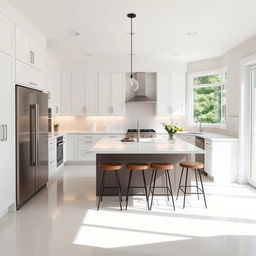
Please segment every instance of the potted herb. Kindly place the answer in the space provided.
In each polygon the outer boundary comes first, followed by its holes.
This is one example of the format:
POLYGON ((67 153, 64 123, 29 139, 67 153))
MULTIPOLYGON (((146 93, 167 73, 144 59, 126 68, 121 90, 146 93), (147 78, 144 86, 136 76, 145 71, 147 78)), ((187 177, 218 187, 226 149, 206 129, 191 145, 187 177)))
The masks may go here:
POLYGON ((59 128, 59 123, 56 123, 52 126, 54 126, 54 131, 57 132, 58 132, 59 128))
POLYGON ((167 132, 169 136, 169 138, 168 139, 170 143, 174 143, 175 141, 175 135, 177 131, 183 131, 184 129, 177 126, 178 125, 173 124, 169 124, 163 123, 164 128, 167 132))

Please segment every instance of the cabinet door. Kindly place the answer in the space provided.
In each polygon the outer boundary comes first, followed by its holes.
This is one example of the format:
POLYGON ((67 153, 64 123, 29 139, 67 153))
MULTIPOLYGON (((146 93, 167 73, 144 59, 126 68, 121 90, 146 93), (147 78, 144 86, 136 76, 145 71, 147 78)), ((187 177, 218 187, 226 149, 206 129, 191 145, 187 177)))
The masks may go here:
POLYGON ((60 115, 61 111, 60 106, 60 71, 55 68, 56 67, 50 66, 49 69, 49 81, 48 88, 50 92, 50 105, 52 109, 52 115, 60 115))
POLYGON ((16 58, 21 61, 28 64, 31 64, 32 60, 32 56, 30 52, 29 51, 29 36, 23 31, 18 27, 16 25, 16 58))
POLYGON ((124 115, 125 113, 125 74, 123 73, 112 73, 111 95, 111 111, 113 115, 124 115))
POLYGON ((85 115, 86 112, 84 100, 85 90, 85 84, 84 73, 72 73, 72 115, 78 115, 76 116, 85 115))
POLYGON ((170 99, 171 110, 172 114, 177 115, 184 115, 185 113, 185 74, 183 73, 172 73, 171 76, 171 101, 170 99))
POLYGON ((156 109, 157 115, 163 115, 163 116, 172 114, 171 113, 170 102, 170 73, 157 73, 157 102, 156 109))
POLYGON ((14 98, 15 100, 14 73, 14 67, 13 58, 3 53, 0 53, 0 86, 1 90, 0 97, 0 152, 1 159, 0 164, 0 212, 6 211, 8 207, 15 202, 15 139, 15 129, 14 131, 15 124, 14 120, 15 110, 15 105, 14 98))
POLYGON ((98 73, 86 73, 85 76, 85 86, 86 90, 84 95, 85 97, 85 114, 88 115, 98 115, 99 109, 99 89, 98 82, 99 84, 98 77, 98 73))
POLYGON ((213 151, 212 150, 212 143, 210 141, 206 140, 205 143, 205 152, 206 150, 205 159, 205 171, 206 171, 208 175, 213 176, 212 167, 212 155, 213 151))
POLYGON ((111 104, 111 73, 99 73, 99 115, 106 116, 111 114, 112 113, 111 104))
POLYGON ((71 108, 72 110, 71 101, 72 94, 71 85, 71 73, 62 73, 61 76, 61 83, 60 90, 61 98, 60 100, 61 104, 60 103, 61 109, 61 115, 71 115, 72 113, 71 108))
POLYGON ((43 47, 38 43, 34 40, 30 38, 29 43, 29 55, 31 59, 30 62, 31 65, 40 70, 42 70, 43 66, 43 60, 44 62, 43 53, 43 47))
POLYGON ((77 159, 77 136, 75 135, 68 135, 67 138, 67 161, 76 161, 77 159))
POLYGON ((33 88, 38 89, 44 89, 43 77, 43 73, 42 72, 38 70, 33 68, 26 64, 17 60, 16 63, 16 84, 22 85, 24 86, 33 88))
POLYGON ((0 15, 0 51, 1 51, 12 56, 14 55, 14 24, 5 17, 2 15, 0 15))

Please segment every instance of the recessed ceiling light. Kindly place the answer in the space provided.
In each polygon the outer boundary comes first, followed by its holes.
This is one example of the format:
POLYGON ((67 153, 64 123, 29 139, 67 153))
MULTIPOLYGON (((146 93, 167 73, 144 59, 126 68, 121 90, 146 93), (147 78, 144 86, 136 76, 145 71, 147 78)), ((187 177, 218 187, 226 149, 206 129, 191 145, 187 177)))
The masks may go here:
POLYGON ((79 36, 81 34, 77 31, 73 31, 73 30, 69 32, 72 36, 79 36))
POLYGON ((89 52, 86 52, 85 55, 90 56, 90 57, 94 55, 93 54, 89 52))
POLYGON ((193 36, 197 35, 197 32, 195 31, 190 31, 192 32, 187 32, 188 37, 189 36, 193 36))
POLYGON ((177 52, 175 53, 171 53, 171 56, 179 56, 181 54, 177 52))

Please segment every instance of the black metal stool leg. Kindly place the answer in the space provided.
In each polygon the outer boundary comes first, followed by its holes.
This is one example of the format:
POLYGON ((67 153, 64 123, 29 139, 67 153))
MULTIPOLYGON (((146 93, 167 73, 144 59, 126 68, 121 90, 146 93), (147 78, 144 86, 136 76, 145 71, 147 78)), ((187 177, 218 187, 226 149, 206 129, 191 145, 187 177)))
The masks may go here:
POLYGON ((103 193, 104 187, 105 172, 104 170, 103 173, 103 174, 101 182, 101 186, 100 193, 99 197, 98 202, 97 210, 99 210, 100 203, 102 200, 103 193))
POLYGON ((171 181, 169 173, 169 170, 166 171, 168 177, 169 185, 171 194, 172 200, 174 210, 175 212, 175 206, 173 194, 172 189, 171 181))
POLYGON ((207 206, 205 194, 203 184, 200 170, 198 168, 199 176, 200 180, 202 189, 203 196, 204 198, 205 206, 207 209, 207 206))
POLYGON ((180 178, 179 183, 177 194, 176 201, 178 199, 180 187, 183 175, 184 169, 184 168, 183 166, 180 178))
POLYGON ((198 184, 197 173, 197 169, 195 169, 195 176, 197 189, 197 195, 199 201, 199 191, 198 184))
POLYGON ((148 209, 149 211, 149 199, 147 191, 147 187, 146 182, 144 170, 142 170, 142 172, 144 184, 145 191, 147 203, 148 209))
POLYGON ((128 201, 129 193, 131 180, 132 176, 132 170, 130 170, 129 178, 127 190, 126 197, 126 209, 127 211, 128 201))
POLYGON ((187 183, 188 172, 188 168, 186 168, 186 172, 185 185, 184 197, 183 206, 183 210, 185 207, 185 201, 186 197, 187 183))
POLYGON ((120 206, 120 210, 122 211, 122 201, 121 188, 119 178, 118 171, 115 171, 116 181, 116 182, 118 189, 119 202, 120 206))
POLYGON ((169 188, 168 183, 168 179, 167 174, 168 170, 167 170, 163 172, 165 173, 165 175, 166 187, 167 199, 169 202, 169 195, 168 186, 169 188))
POLYGON ((152 195, 150 207, 150 211, 152 208, 152 206, 154 194, 155 185, 157 173, 157 170, 155 170, 154 179, 153 184, 152 195))
POLYGON ((149 185, 149 191, 148 196, 150 196, 152 186, 154 174, 155 170, 153 168, 152 173, 149 185))

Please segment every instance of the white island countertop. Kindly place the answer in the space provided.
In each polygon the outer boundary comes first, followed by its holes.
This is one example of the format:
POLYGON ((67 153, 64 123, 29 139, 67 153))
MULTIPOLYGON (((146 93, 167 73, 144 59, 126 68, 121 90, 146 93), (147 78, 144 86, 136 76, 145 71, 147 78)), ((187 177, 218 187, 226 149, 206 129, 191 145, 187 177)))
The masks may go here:
POLYGON ((122 142, 117 138, 103 138, 96 144, 94 146, 90 151, 99 154, 200 154, 200 153, 204 155, 205 151, 193 145, 182 140, 177 138, 174 144, 169 143, 167 139, 151 139, 151 141, 143 141, 143 138, 140 143, 134 142, 122 142))

